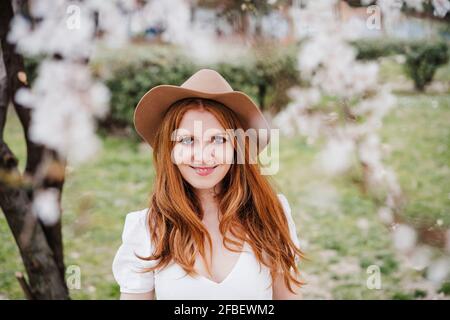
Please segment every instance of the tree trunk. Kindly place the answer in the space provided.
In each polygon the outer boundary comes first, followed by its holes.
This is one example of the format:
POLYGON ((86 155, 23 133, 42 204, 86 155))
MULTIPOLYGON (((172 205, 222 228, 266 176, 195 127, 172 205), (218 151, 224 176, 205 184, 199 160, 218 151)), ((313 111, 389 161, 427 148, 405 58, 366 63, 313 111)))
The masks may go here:
POLYGON ((55 152, 31 141, 29 134, 29 129, 31 121, 31 111, 17 103, 14 96, 20 88, 27 86, 24 68, 23 57, 15 52, 15 47, 6 40, 10 22, 14 14, 11 1, 0 1, 0 36, 1 40, 0 65, 0 204, 17 244, 28 275, 31 296, 35 299, 69 299, 68 291, 65 281, 65 269, 63 257, 63 247, 60 221, 52 226, 46 226, 36 219, 31 210, 34 190, 52 187, 58 189, 61 195, 64 180, 64 173, 65 161, 58 158, 55 152), (7 118, 8 104, 11 99, 24 131, 27 149, 27 160, 25 172, 22 177, 17 167, 18 161, 3 139, 3 132, 7 118), (49 168, 41 165, 47 160, 53 165, 49 168), (52 171, 55 167, 59 169, 59 175, 52 171))

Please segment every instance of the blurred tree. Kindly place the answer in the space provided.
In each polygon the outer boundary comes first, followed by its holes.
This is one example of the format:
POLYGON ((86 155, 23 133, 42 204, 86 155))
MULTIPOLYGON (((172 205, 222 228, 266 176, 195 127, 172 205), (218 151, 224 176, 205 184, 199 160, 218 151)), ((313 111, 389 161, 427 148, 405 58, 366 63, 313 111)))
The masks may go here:
MULTIPOLYGON (((28 86, 26 74, 24 68, 23 57, 15 52, 15 47, 6 40, 10 24, 14 14, 11 1, 1 1, 0 6, 0 36, 1 40, 0 65, 0 91, 0 204, 18 246, 28 276, 29 284, 19 275, 19 281, 28 299, 68 299, 69 297, 64 275, 65 271, 63 256, 63 247, 60 221, 51 226, 42 224, 31 211, 33 198, 37 190, 45 190, 53 187, 61 192, 64 182, 64 160, 58 158, 56 152, 31 141, 29 131, 31 120, 31 111, 18 103, 15 98, 15 94, 20 88, 28 86), (3 135, 10 101, 14 107, 24 131, 27 149, 27 161, 25 171, 22 176, 18 169, 18 160, 3 139, 3 135)), ((27 6, 22 1, 21 6, 27 6)))

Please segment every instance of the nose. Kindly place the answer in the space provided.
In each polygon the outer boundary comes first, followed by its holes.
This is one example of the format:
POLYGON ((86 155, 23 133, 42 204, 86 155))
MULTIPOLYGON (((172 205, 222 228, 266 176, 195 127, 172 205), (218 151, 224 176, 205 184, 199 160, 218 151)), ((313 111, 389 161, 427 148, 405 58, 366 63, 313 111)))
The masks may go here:
POLYGON ((198 164, 212 164, 214 161, 214 149, 210 144, 202 142, 200 142, 194 145, 193 159, 193 163, 198 164))

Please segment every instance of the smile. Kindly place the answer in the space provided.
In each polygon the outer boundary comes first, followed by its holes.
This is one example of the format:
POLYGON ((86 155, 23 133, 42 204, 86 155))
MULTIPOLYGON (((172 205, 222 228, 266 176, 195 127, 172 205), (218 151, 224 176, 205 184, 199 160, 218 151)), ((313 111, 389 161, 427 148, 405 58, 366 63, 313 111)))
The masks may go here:
POLYGON ((211 167, 197 167, 189 166, 193 169, 194 169, 197 174, 201 176, 206 176, 212 173, 214 170, 218 165, 211 167))

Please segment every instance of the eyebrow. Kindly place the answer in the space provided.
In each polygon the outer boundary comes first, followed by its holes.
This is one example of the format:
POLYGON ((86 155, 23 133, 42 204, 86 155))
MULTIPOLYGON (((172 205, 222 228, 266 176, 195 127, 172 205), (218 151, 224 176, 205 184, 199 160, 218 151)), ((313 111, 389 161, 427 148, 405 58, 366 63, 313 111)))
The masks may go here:
MULTIPOLYGON (((222 132, 217 132, 212 134, 206 137, 220 136, 218 135, 221 135, 227 136, 229 135, 225 132, 221 131, 222 132)), ((178 134, 177 133, 176 138, 185 137, 192 137, 195 135, 191 134, 178 134)))

